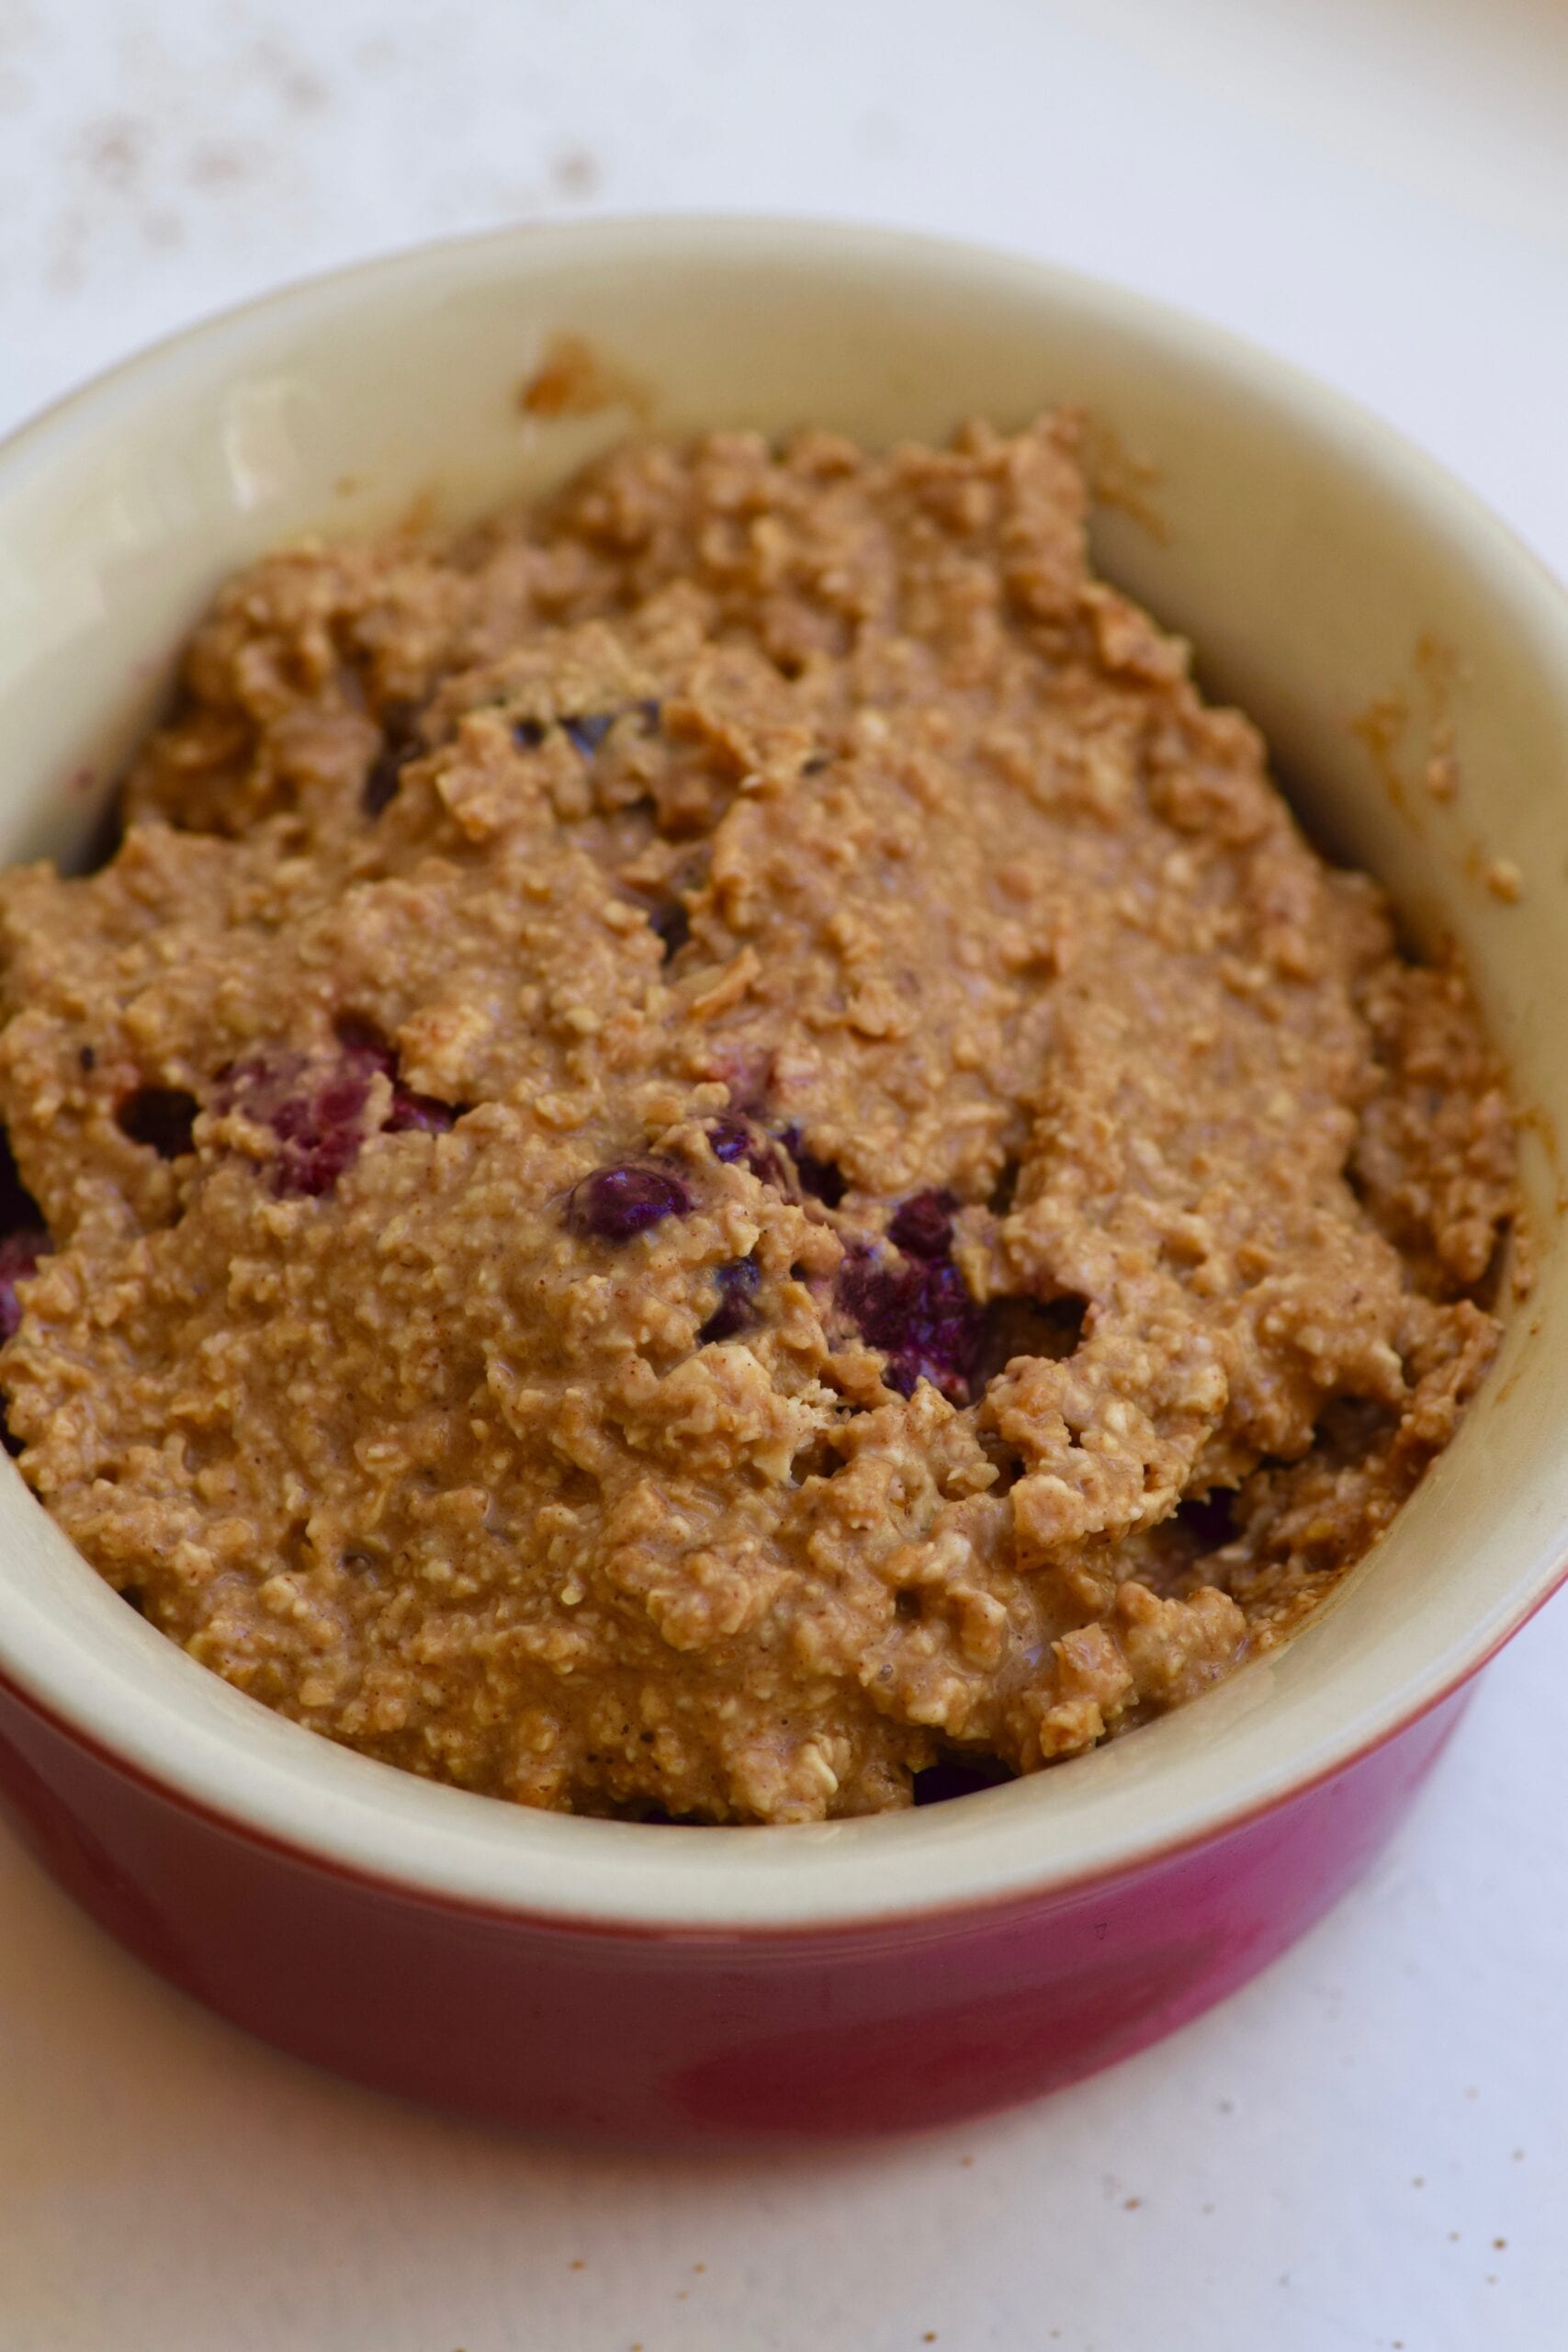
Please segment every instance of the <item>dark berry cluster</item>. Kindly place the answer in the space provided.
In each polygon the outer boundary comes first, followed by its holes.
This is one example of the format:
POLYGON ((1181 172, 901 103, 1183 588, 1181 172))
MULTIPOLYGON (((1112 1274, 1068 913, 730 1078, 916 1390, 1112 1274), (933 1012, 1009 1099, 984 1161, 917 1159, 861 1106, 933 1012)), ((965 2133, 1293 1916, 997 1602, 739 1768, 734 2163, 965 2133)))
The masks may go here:
POLYGON ((719 1296, 717 1305, 700 1330, 699 1340, 704 1344, 724 1340, 755 1326, 757 1318, 754 1302, 761 1282, 761 1269, 751 1258, 730 1261, 718 1267, 716 1277, 719 1296))
POLYGON ((691 1194, 680 1176, 671 1170, 648 1162, 629 1161, 604 1165, 580 1181, 568 1198, 567 1223, 578 1233, 615 1246, 623 1244, 672 1215, 687 1215, 694 1205, 691 1194))
POLYGON ((984 1336, 984 1312, 973 1298, 950 1254, 955 1202, 951 1193, 922 1192, 903 1203, 889 1222, 888 1234, 901 1254, 896 1262, 863 1246, 846 1257, 838 1275, 837 1302, 868 1342, 886 1354, 886 1382, 907 1397, 923 1376, 956 1405, 970 1401, 984 1336))
POLYGON ((0 1240, 0 1342, 13 1338, 21 1321, 21 1309, 15 1285, 33 1275, 37 1271, 40 1258, 49 1253, 50 1244, 48 1233, 40 1226, 17 1229, 0 1240))
POLYGON ((230 1066, 220 1077, 216 1105, 223 1113, 233 1111, 271 1130, 280 1148, 271 1175, 277 1194, 322 1197, 355 1160, 368 1134, 367 1117, 373 1081, 379 1075, 389 1079, 392 1098, 384 1123, 387 1132, 445 1132, 457 1114, 450 1105, 410 1090, 399 1078, 396 1053, 369 1024, 349 1015, 338 1023, 339 1055, 330 1059, 312 1058, 286 1048, 259 1048, 230 1066))
POLYGON ((30 1277, 51 1245, 37 1203, 23 1184, 6 1136, 0 1130, 0 1342, 13 1338, 20 1323, 21 1310, 16 1289, 17 1283, 30 1277))

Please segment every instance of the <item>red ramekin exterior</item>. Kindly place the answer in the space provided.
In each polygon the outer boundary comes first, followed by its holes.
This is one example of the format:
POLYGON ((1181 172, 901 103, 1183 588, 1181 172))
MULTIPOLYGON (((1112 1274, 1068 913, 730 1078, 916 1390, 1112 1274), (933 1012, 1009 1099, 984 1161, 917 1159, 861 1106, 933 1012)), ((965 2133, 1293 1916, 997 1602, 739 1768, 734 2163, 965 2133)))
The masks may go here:
MULTIPOLYGON (((1122 449, 1157 452, 1168 529, 1115 550, 1114 574, 1156 610, 1178 615, 1320 788, 1327 836, 1386 876, 1401 903, 1453 919, 1516 1062, 1537 1146, 1568 1130, 1551 1007, 1561 998, 1564 797, 1551 780, 1568 773, 1568 642, 1558 590, 1456 487, 1355 411, 1238 344, 1094 282, 1012 258, 830 223, 543 223, 415 254, 293 290, 163 348, 68 402, 0 456, 9 557, 23 592, 0 644, 17 716, 6 774, 15 854, 47 848, 62 777, 92 776, 86 746, 128 740, 126 679, 181 634, 220 575, 299 528, 375 524, 377 500, 519 492, 518 370, 557 332, 601 334, 671 414, 750 416, 773 428, 829 414, 880 440, 931 435, 960 390, 968 411, 1010 412, 1053 385, 1114 425, 1122 449), (1415 643, 1462 649, 1456 689, 1466 794, 1461 817, 1397 804, 1340 743, 1344 718, 1405 677, 1415 643), (1478 888, 1476 829, 1530 876, 1517 905, 1478 888)), ((1450 1491, 1464 1506, 1431 1554, 1395 1530, 1375 1577, 1348 1581, 1339 1623, 1370 1634, 1356 1673, 1335 1684, 1332 1642, 1303 1670, 1273 1745, 1239 1736, 1210 1771, 1179 1779, 1140 1831, 1159 1846, 1143 1860, 1034 1892, 941 1902, 940 1857, 924 1903, 915 1865, 904 1915, 840 1923, 852 1869, 824 1871, 823 1919, 700 1930, 597 1924, 422 1892, 412 1850, 405 1884, 395 1805, 374 1814, 380 1876, 308 1851, 318 1816, 308 1770, 260 1781, 285 1836, 247 1826, 243 1741, 206 1802, 165 1674, 144 1679, 113 1644, 85 1676, 57 1538, 17 1524, 16 1683, 0 1675, 0 1803, 52 1874, 134 1953, 214 2010, 288 2051, 375 2086, 475 2115, 558 2133, 671 2144, 871 2133, 954 2120, 1026 2098, 1132 2053, 1224 1996, 1280 1953, 1355 1881, 1405 1812, 1462 1704, 1468 1677, 1561 1580, 1568 1458, 1556 1439, 1565 1253, 1553 1225, 1518 1362, 1480 1401, 1450 1491), (1295 1756, 1338 1757, 1336 1769, 1263 1803, 1295 1756), (1163 1822, 1237 1815, 1178 1847, 1163 1822), (113 1752, 163 1758, 161 1784, 113 1752)), ((998 1846, 1009 1872, 1028 1848, 1027 1806, 998 1846)), ((1544 1219, 1561 1171, 1540 1180, 1544 1219)))
POLYGON ((332 1868, 258 1838, 132 1774, 0 1683, 0 1801, 38 1859, 104 1928, 178 1987, 273 2044, 371 2086, 492 2120, 549 2132, 678 2146, 874 2133, 946 2123, 1029 2098, 1133 2053, 1233 1991, 1290 1946, 1365 1870, 1408 1808, 1463 1703, 1463 1688, 1337 1773, 1201 1841, 1092 1882, 1022 1899, 825 1931, 629 1931, 468 1907, 332 1868))

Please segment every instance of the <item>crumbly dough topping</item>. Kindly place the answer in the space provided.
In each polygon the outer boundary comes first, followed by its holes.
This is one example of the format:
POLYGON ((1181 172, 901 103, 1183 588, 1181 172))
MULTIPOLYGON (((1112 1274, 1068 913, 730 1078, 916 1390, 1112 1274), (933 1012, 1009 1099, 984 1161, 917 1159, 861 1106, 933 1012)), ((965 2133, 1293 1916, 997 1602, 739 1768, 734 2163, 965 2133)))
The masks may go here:
POLYGON ((1183 645, 1088 571, 1074 422, 1058 414, 1011 439, 973 425, 950 447, 872 455, 827 434, 628 446, 539 509, 457 537, 290 548, 229 585, 186 653, 181 707, 136 763, 118 854, 85 879, 34 866, 0 881, 0 1107, 18 1173, 0 1257, 0 1379, 24 1476, 96 1567, 195 1657, 299 1722, 406 1769, 535 1805, 728 1821, 794 1821, 902 1805, 935 1766, 1026 1772, 1190 1698, 1287 1632, 1378 1535, 1453 1429, 1495 1345, 1485 1287, 1514 1195, 1511 1114, 1460 972, 1404 959, 1376 887, 1325 865, 1297 831, 1247 720, 1199 698, 1183 645))

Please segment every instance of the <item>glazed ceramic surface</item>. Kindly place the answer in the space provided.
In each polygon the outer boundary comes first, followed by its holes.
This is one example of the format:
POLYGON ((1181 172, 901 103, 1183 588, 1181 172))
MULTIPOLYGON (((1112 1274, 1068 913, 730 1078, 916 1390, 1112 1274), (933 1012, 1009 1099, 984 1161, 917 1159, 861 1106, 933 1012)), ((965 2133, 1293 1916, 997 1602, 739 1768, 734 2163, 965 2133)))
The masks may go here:
POLYGON ((1568 1544, 1568 1458, 1553 1434, 1568 1363, 1555 1142, 1568 1098, 1552 1025, 1568 980, 1568 612, 1554 583, 1466 494, 1371 421, 1244 345, 1105 287, 971 250, 862 231, 685 220, 529 231, 413 254, 286 293, 157 349, 54 410, 0 452, 0 858, 73 854, 90 831, 122 755, 165 691, 175 645, 225 575, 291 533, 370 528, 421 507, 452 516, 545 487, 626 430, 818 423, 882 442, 1072 401, 1089 412, 1108 490, 1096 531, 1103 568, 1195 641, 1205 683, 1259 719, 1310 827, 1392 885, 1415 936, 1458 935, 1528 1111, 1525 1170, 1539 1277, 1481 1401, 1389 1536, 1297 1642, 1184 1713, 1034 1780, 911 1815, 782 1830, 678 1830, 533 1815, 400 1776, 276 1719, 192 1665, 98 1583, 5 1465, 0 1475, 0 1785, 51 1867, 144 1957, 243 2023, 361 2076, 528 2122, 652 2136, 892 2127, 1020 2097, 1131 2048, 1241 1982, 1333 1898, 1388 1832, 1451 1716, 1450 1694, 1553 1588, 1568 1544), (587 341, 615 398, 589 415, 542 420, 520 395, 567 335, 587 341), (1423 768, 1451 727, 1461 784, 1451 804, 1427 793, 1423 768), (1487 886, 1502 858, 1524 877, 1517 904, 1487 886))

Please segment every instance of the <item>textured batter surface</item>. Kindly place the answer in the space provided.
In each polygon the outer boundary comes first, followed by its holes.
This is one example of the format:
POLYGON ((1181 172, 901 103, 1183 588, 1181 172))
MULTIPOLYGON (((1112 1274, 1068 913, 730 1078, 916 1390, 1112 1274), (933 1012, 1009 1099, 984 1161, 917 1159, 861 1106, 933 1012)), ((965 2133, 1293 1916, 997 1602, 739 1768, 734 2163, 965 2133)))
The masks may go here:
POLYGON ((1296 832, 1247 721, 1196 696, 1183 647, 1088 571, 1072 423, 1049 417, 1028 433, 872 457, 825 435, 624 449, 541 511, 461 539, 287 551, 229 587, 187 654, 181 707, 137 763, 123 848, 90 879, 20 870, 0 883, 0 1106, 17 1163, 0 1246, 0 1377, 25 1476, 92 1562, 193 1656, 299 1721, 404 1767, 537 1805, 795 1821, 901 1804, 937 1763, 1029 1770, 1190 1698, 1287 1630, 1376 1537, 1453 1429, 1496 1340, 1483 1300, 1513 1193, 1512 1121, 1460 976, 1401 959, 1377 888, 1325 866, 1296 832))

